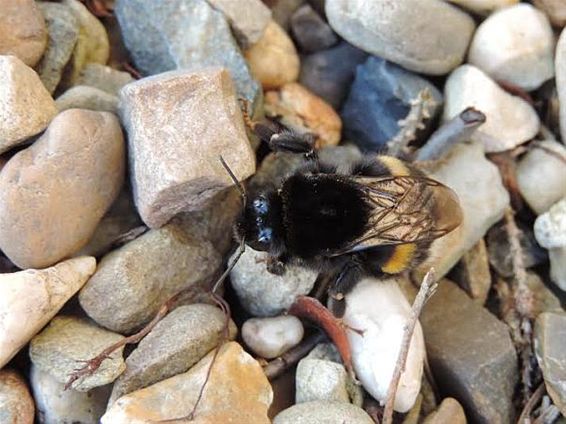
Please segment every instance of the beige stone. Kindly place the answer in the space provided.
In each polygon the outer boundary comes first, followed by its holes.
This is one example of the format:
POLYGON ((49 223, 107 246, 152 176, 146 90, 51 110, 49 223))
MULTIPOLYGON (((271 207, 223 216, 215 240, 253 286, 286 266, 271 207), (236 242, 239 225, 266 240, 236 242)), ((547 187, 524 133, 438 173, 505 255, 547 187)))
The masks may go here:
POLYGON ((0 370, 0 422, 7 424, 33 424, 34 420, 35 407, 33 399, 28 389, 25 381, 15 370, 0 370))
POLYGON ((27 65, 31 67, 37 64, 46 49, 48 37, 46 25, 43 17, 34 0, 2 0, 1 4, 0 23, 0 55, 15 55, 27 65))
POLYGON ((487 15, 495 10, 515 4, 520 0, 447 0, 450 2, 457 5, 469 10, 477 14, 483 15, 487 15))
POLYGON ((75 253, 89 241, 98 223, 119 193, 124 179, 125 167, 125 147, 119 122, 114 114, 76 109, 72 109, 58 114, 45 133, 31 146, 12 157, 0 173, 0 248, 19 268, 46 267, 75 253))
POLYGON ((72 295, 76 293, 94 272, 96 267, 96 260, 92 257, 79 257, 62 262, 50 268, 42 270, 29 270, 0 275, 0 328, 0 368, 4 366, 24 345, 50 321, 72 295))
POLYGON ((287 34, 273 19, 268 25, 262 38, 244 53, 251 71, 254 76, 261 84, 265 90, 272 89, 276 89, 287 83, 293 82, 298 79, 300 66, 300 60, 292 40, 287 34))
POLYGON ((467 422, 466 416, 463 408, 456 399, 448 397, 444 399, 437 410, 428 415, 425 419, 423 424, 466 424, 467 422))
POLYGON ((556 83, 560 108, 560 128, 562 140, 566 140, 566 30, 562 30, 556 47, 555 64, 556 83))
POLYGON ((76 108, 94 110, 96 111, 117 112, 118 108, 118 97, 97 88, 83 85, 78 85, 69 89, 56 99, 56 104, 59 111, 76 108))
POLYGON ((549 18, 553 26, 561 28, 566 25, 566 2, 563 0, 534 0, 534 5, 545 12, 549 18))

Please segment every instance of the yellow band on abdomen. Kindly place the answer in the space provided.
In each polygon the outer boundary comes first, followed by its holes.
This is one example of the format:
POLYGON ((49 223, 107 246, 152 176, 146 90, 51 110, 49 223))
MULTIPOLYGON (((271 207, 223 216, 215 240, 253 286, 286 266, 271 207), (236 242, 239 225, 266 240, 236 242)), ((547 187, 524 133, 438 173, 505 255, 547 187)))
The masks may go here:
POLYGON ((415 243, 408 243, 396 246, 391 257, 382 267, 382 271, 386 273, 393 274, 399 273, 406 269, 410 264, 417 246, 415 243))

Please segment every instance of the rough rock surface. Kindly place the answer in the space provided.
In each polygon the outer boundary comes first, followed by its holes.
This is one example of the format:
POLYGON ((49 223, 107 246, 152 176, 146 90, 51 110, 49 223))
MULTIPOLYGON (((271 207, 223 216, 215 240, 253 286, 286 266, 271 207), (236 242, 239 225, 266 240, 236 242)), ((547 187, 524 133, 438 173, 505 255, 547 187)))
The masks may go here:
POLYGON ((0 422, 8 424, 33 424, 35 410, 34 401, 29 391, 25 381, 15 370, 3 369, 0 372, 0 422))
POLYGON ((350 400, 347 389, 347 385, 348 375, 343 365, 328 360, 303 358, 298 364, 295 375, 295 397, 296 403, 307 402, 321 400, 344 402, 349 403, 350 400))
POLYGON ((374 422, 366 412, 361 408, 345 402, 329 401, 320 400, 296 404, 280 412, 273 420, 272 424, 342 424, 346 423, 359 424, 373 424, 374 422))
POLYGON ((290 315, 282 315, 282 316, 262 318, 252 318, 244 322, 241 330, 242 334, 242 338, 248 347, 256 354, 264 358, 269 359, 276 358, 300 342, 304 334, 304 329, 302 323, 297 317, 290 315))

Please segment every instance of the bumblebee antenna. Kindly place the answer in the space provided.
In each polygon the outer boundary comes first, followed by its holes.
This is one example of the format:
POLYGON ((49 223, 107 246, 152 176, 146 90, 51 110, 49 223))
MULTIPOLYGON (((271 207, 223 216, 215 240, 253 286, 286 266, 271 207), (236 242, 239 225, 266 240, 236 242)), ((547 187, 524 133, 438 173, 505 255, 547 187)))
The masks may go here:
POLYGON ((241 182, 237 179, 235 175, 223 158, 220 154, 219 159, 221 163, 231 178, 239 191, 243 202, 244 207, 245 206, 247 202, 247 195, 244 187, 241 182))
POLYGON ((222 283, 234 267, 244 252, 245 250, 245 240, 246 239, 242 238, 236 255, 228 266, 224 272, 214 284, 212 289, 212 293, 215 294, 222 283))

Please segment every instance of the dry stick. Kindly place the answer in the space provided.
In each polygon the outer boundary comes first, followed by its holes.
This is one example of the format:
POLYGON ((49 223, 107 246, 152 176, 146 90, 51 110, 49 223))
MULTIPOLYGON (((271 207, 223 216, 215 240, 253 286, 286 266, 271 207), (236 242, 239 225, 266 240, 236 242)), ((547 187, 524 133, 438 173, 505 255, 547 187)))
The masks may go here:
POLYGON ((518 419, 517 424, 528 424, 532 411, 536 405, 540 402, 546 390, 544 382, 538 386, 531 396, 525 404, 523 409, 518 419))
POLYGON ((413 303, 411 311, 411 315, 405 326, 401 347, 397 360, 390 384, 388 388, 382 424, 391 424, 393 420, 393 410, 397 389, 401 375, 404 370, 412 336, 417 322, 424 305, 433 294, 437 287, 435 280, 434 268, 431 268, 424 277, 417 295, 413 303))

